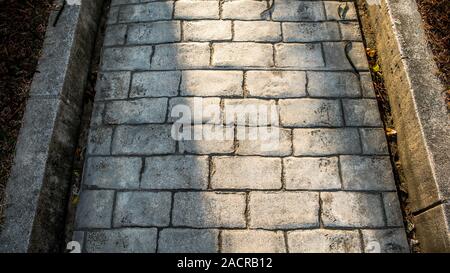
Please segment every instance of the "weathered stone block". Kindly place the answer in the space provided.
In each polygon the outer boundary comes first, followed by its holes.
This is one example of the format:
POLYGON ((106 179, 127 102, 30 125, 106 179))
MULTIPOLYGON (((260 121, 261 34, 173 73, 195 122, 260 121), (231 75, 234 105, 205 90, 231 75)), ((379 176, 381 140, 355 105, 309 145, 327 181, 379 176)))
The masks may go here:
POLYGON ((304 22, 300 23, 283 23, 283 42, 307 42, 330 41, 335 41, 340 40, 340 36, 339 27, 336 22, 304 22))
POLYGON ((161 227, 168 226, 170 222, 171 198, 172 194, 168 192, 118 192, 117 194, 116 203, 114 211, 114 227, 155 226, 161 227))
POLYGON ((249 157, 215 157, 212 159, 211 182, 211 187, 215 189, 281 189, 281 159, 275 158, 249 157))
POLYGON ((202 96, 206 97, 213 96, 242 96, 243 94, 242 84, 243 80, 243 73, 239 71, 201 71, 193 70, 191 71, 183 71, 182 81, 180 89, 181 89, 181 95, 186 96, 202 96))
POLYGON ((282 37, 281 32, 281 24, 276 22, 264 21, 234 21, 234 41, 243 41, 266 42, 277 42, 281 41, 282 37))
POLYGON ((213 228, 217 227, 230 228, 243 228, 246 226, 245 215, 244 215, 246 204, 246 197, 244 193, 225 193, 203 192, 180 192, 175 194, 173 212, 173 226, 185 226, 203 228, 213 228))
POLYGON ((158 251, 160 253, 214 253, 218 252, 218 230, 214 230, 208 229, 209 230, 189 229, 164 229, 160 232, 159 236, 158 251))
POLYGON ((156 250, 157 232, 157 228, 127 228, 123 229, 91 231, 86 233, 86 244, 85 248, 88 253, 154 253, 156 250))
POLYGON ((175 140, 172 138, 170 125, 143 125, 141 126, 120 126, 116 128, 115 134, 113 139, 112 150, 112 154, 134 155, 170 154, 175 152, 175 140))
POLYGON ((320 44, 315 43, 305 44, 298 44, 291 43, 287 44, 275 44, 275 65, 278 67, 294 67, 300 69, 315 68, 319 68, 324 67, 325 64, 320 44))
POLYGON ((281 124, 286 127, 341 127, 343 124, 342 112, 339 100, 330 100, 308 99, 288 99, 279 101, 281 124))
POLYGON ((104 49, 103 54, 101 68, 106 71, 111 70, 146 70, 150 69, 150 61, 152 53, 152 46, 137 46, 135 47, 107 48, 104 49))
POLYGON ((177 96, 178 92, 179 85, 181 77, 181 72, 177 71, 158 71, 153 72, 144 72, 134 73, 131 88, 130 97, 134 98, 139 97, 168 97, 177 96))
POLYGON ((176 21, 160 21, 162 22, 157 22, 138 24, 133 24, 129 26, 128 31, 127 40, 128 44, 155 44, 160 43, 179 42, 181 39, 181 26, 180 22, 176 21))
POLYGON ((92 157, 87 159, 84 181, 84 185, 101 188, 114 189, 135 189, 139 188, 139 176, 142 164, 142 160, 138 158, 103 157, 92 157))
POLYGON ((294 149, 294 155, 299 156, 319 156, 324 155, 347 154, 358 154, 362 151, 359 142, 359 135, 357 129, 348 128, 344 129, 339 128, 337 129, 295 129, 293 141, 294 149))
POLYGON ((146 158, 145 167, 142 175, 141 188, 146 189, 206 189, 208 185, 209 167, 209 162, 207 157, 186 156, 166 156, 164 157, 152 157, 146 158))
POLYGON ((184 41, 204 41, 208 42, 210 41, 227 40, 231 40, 232 36, 232 25, 231 21, 213 20, 204 20, 200 21, 185 21, 183 24, 183 35, 184 41))
POLYGON ((219 43, 213 44, 213 48, 212 65, 216 66, 225 67, 269 67, 273 66, 273 46, 270 44, 255 43, 243 42, 237 43, 219 43))
POLYGON ((104 121, 107 124, 132 124, 155 123, 164 123, 166 119, 168 98, 157 98, 153 99, 147 98, 143 99, 111 102, 106 104, 106 108, 105 112, 104 121))
POLYGON ((151 66, 153 70, 168 70, 173 69, 194 68, 198 68, 205 67, 209 66, 210 58, 210 48, 208 43, 179 43, 177 44, 171 44, 157 45, 155 48, 155 53, 153 57, 151 66))
POLYGON ((283 159, 284 165, 284 177, 286 185, 286 189, 293 190, 335 190, 341 188, 341 182, 339 174, 339 169, 338 158, 334 157, 326 158, 294 158, 292 157, 283 159))
POLYGON ((75 222, 75 226, 77 229, 88 228, 111 228, 111 217, 113 208, 114 196, 114 191, 86 191, 88 190, 82 192, 80 200, 77 208, 77 212, 75 222))
POLYGON ((382 227, 385 225, 384 220, 383 209, 381 199, 379 194, 348 192, 326 192, 321 193, 322 207, 322 220, 325 227, 337 228, 350 227, 382 227))
POLYGON ((361 89, 358 78, 354 73, 346 72, 307 72, 308 82, 308 93, 313 97, 359 97, 361 94, 361 89))
POLYGON ((358 231, 322 230, 301 230, 297 231, 288 232, 289 253, 361 253, 361 244, 358 231))
POLYGON ((284 240, 284 236, 282 232, 277 232, 258 230, 223 230, 222 233, 222 253, 285 253, 286 249, 284 240))
POLYGON ((252 228, 281 229, 310 228, 319 226, 319 194, 312 192, 250 192, 249 211, 249 225, 252 228))
POLYGON ((246 89, 250 97, 278 98, 301 97, 306 96, 306 73, 301 71, 250 71, 246 73, 246 89))

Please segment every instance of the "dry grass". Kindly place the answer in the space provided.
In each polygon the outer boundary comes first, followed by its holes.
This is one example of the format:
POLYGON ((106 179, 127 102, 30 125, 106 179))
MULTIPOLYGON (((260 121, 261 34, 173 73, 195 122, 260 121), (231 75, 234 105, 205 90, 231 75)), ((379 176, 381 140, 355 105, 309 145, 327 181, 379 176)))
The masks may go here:
POLYGON ((36 69, 38 59, 41 54, 41 50, 49 14, 53 7, 53 0, 0 0, 0 113, 0 216, 3 216, 4 202, 4 191, 11 167, 17 136, 19 132, 27 98, 31 82, 36 69))
POLYGON ((450 111, 450 4, 449 0, 416 0, 423 20, 425 29, 428 37, 429 44, 433 52, 435 61, 439 69, 439 77, 446 86, 447 98, 447 105, 450 111))

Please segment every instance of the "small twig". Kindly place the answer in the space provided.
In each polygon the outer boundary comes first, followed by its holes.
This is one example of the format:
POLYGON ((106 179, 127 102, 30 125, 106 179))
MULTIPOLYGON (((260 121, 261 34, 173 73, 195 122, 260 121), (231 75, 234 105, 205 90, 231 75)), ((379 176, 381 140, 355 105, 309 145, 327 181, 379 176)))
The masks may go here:
POLYGON ((59 10, 53 23, 53 27, 56 27, 57 24, 61 15, 62 15, 62 13, 66 5, 66 0, 64 0, 60 9, 59 10))
POLYGON ((266 16, 268 12, 269 14, 272 13, 275 6, 275 0, 268 0, 271 1, 270 6, 269 4, 269 8, 268 8, 262 12, 261 13, 260 15, 262 16, 266 16))
POLYGON ((346 17, 347 13, 349 9, 349 7, 348 2, 346 2, 344 7, 343 8, 341 3, 339 6, 338 9, 338 14, 340 18, 340 19, 344 20, 346 17))
POLYGON ((349 53, 352 48, 352 42, 347 42, 345 46, 345 55, 348 61, 352 67, 354 73, 360 80, 360 75, 350 56, 349 57, 349 53))

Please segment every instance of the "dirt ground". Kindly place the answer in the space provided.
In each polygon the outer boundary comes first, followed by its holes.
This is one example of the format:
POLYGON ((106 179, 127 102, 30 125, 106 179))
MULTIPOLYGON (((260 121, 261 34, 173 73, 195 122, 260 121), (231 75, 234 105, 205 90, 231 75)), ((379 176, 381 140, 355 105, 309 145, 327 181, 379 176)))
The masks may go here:
POLYGON ((17 136, 19 132, 27 98, 33 76, 36 70, 37 63, 40 56, 48 19, 50 11, 55 8, 53 5, 54 0, 0 0, 0 120, 0 216, 3 215, 4 203, 4 191, 8 177, 13 158, 17 136))

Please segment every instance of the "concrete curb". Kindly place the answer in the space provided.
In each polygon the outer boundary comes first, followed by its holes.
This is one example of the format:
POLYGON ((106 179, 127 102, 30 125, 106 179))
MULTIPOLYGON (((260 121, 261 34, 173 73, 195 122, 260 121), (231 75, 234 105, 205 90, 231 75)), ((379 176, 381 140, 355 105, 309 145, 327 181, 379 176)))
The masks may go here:
POLYGON ((450 192, 450 137, 449 114, 446 107, 444 88, 435 74, 437 68, 427 44, 426 37, 417 5, 415 0, 366 0, 366 7, 369 13, 370 22, 375 32, 377 47, 381 60, 385 82, 389 95, 394 122, 398 133, 398 143, 401 162, 408 184, 410 199, 410 204, 415 216, 416 233, 421 245, 421 249, 426 252, 450 252, 450 207, 448 203, 450 192))
POLYGON ((103 2, 103 0, 82 0, 80 5, 66 5, 55 27, 53 23, 57 15, 56 11, 51 14, 44 43, 43 54, 39 62, 37 72, 34 77, 24 116, 23 123, 18 139, 14 163, 6 190, 6 204, 5 221, 0 234, 0 252, 59 252, 64 238, 65 215, 74 151, 77 142, 84 89, 86 85, 90 62, 103 2))

